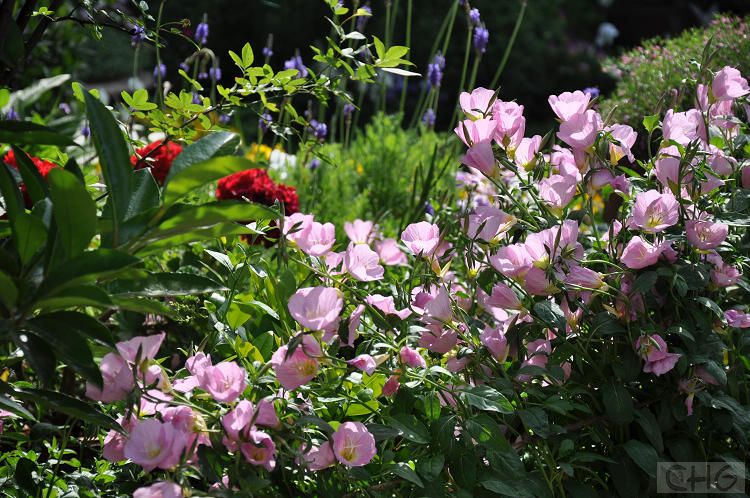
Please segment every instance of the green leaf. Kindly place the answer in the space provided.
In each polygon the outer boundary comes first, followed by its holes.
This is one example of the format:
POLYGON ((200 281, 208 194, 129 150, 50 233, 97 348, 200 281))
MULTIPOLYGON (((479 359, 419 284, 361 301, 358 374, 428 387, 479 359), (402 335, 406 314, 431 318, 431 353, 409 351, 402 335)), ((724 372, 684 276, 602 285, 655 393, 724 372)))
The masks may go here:
POLYGON ((427 429, 414 415, 404 414, 399 414, 392 417, 386 417, 387 424, 397 430, 406 439, 418 444, 427 444, 429 441, 429 433, 427 429))
POLYGON ((92 282, 100 278, 108 277, 139 263, 139 259, 119 251, 108 249, 100 249, 86 252, 66 262, 64 266, 54 269, 43 282, 38 294, 45 297, 54 295, 61 290, 87 282, 92 282))
POLYGON ((13 392, 14 396, 27 402, 46 405, 51 410, 60 412, 83 421, 109 429, 113 429, 122 432, 122 428, 116 422, 114 419, 103 413, 94 404, 87 401, 83 401, 62 393, 48 390, 27 388, 16 388, 13 392))
POLYGON ((720 307, 712 300, 706 297, 698 297, 693 300, 713 312, 716 317, 723 321, 724 319, 724 315, 720 307))
POLYGON ((392 473, 416 485, 421 488, 425 487, 422 481, 415 471, 407 463, 401 462, 397 462, 389 466, 388 470, 392 473))
POLYGON ((109 199, 108 203, 111 207, 113 226, 113 235, 112 239, 115 246, 119 244, 119 226, 125 219, 134 187, 134 177, 127 146, 121 129, 110 111, 94 96, 87 92, 84 94, 91 131, 91 136, 99 157, 103 175, 108 188, 109 199))
POLYGON ((11 412, 23 418, 31 420, 37 420, 35 416, 23 406, 15 401, 5 394, 1 394, 0 397, 0 409, 6 410, 11 412))
MULTIPOLYGON (((42 385, 50 385, 55 378, 56 358, 53 351, 46 342, 31 334, 23 334, 17 343, 17 345, 23 353, 24 357, 41 381, 42 385)), ((0 389, 4 386, 0 381, 0 389)))
POLYGON ((645 116, 642 122, 644 127, 649 134, 653 132, 657 128, 659 124, 659 114, 655 114, 653 115, 645 116))
POLYGON ((629 457, 645 472, 652 477, 656 477, 656 470, 658 455, 654 448, 638 440, 629 440, 624 444, 624 448, 629 457))
POLYGON ((129 220, 133 218, 137 215, 159 206, 161 194, 150 168, 143 168, 133 172, 134 178, 133 193, 125 214, 125 220, 129 220))
POLYGON ((2 120, 0 123, 0 143, 4 143, 16 145, 49 145, 62 147, 73 146, 77 145, 70 137, 60 134, 45 126, 27 121, 16 121, 2 120))
POLYGON ((0 300, 8 310, 14 310, 18 297, 18 289, 12 278, 4 272, 0 270, 0 300))
POLYGON ((254 59, 254 54, 251 45, 247 42, 242 49, 242 63, 245 69, 253 65, 254 59))
POLYGON ((16 463, 14 473, 14 479, 17 485, 26 492, 29 497, 34 496, 38 496, 39 487, 33 474, 40 474, 37 464, 28 458, 22 457, 16 463))
POLYGON ((631 290, 632 293, 638 293, 645 294, 653 289, 657 282, 658 278, 657 272, 653 271, 646 271, 638 276, 635 281, 631 290))
POLYGON ((0 160, 0 188, 4 201, 4 207, 8 218, 12 225, 19 213, 24 210, 24 202, 21 193, 11 172, 10 167, 0 160))
POLYGON ((76 287, 68 288, 62 294, 37 301, 34 306, 36 310, 54 310, 75 307, 89 306, 101 308, 108 308, 114 305, 108 294, 100 288, 92 285, 82 285, 76 287))
POLYGON ((550 430, 549 421, 546 412, 542 409, 538 407, 533 407, 528 409, 518 411, 518 414, 527 430, 531 430, 534 434, 544 438, 550 437, 550 430))
POLYGON ((167 179, 167 182, 178 173, 195 164, 206 161, 218 155, 229 155, 236 149, 240 142, 240 138, 237 134, 224 131, 211 133, 184 148, 182 152, 176 157, 170 169, 167 179))
POLYGON ((185 273, 149 273, 136 280, 116 280, 110 284, 108 290, 113 294, 123 297, 144 296, 157 297, 200 294, 228 290, 223 284, 202 276, 185 273))
POLYGON ((501 393, 495 389, 489 386, 484 385, 474 387, 463 392, 462 394, 468 404, 480 410, 497 412, 504 414, 511 414, 515 411, 510 401, 501 393))
POLYGON ((662 452, 664 448, 663 443, 662 432, 657 420, 653 413, 647 408, 642 408, 636 411, 636 420, 651 443, 659 452, 662 452))
POLYGON ((41 315, 34 319, 39 323, 52 329, 57 325, 58 329, 63 327, 75 331, 85 338, 90 339, 104 346, 114 346, 115 342, 111 333, 107 327, 101 322, 93 317, 81 312, 71 311, 58 311, 41 315))
POLYGON ((190 166, 176 173, 172 177, 167 179, 164 189, 164 201, 166 205, 173 204, 182 197, 206 184, 237 172, 254 168, 254 163, 244 158, 231 156, 224 156, 210 159, 190 166))
POLYGON ((202 229, 193 230, 189 232, 158 240, 138 249, 138 254, 142 255, 162 252, 169 249, 193 242, 210 240, 214 240, 220 237, 224 237, 240 235, 253 234, 254 231, 242 225, 232 222, 225 222, 202 229))
POLYGON ((11 107, 22 108, 26 107, 34 103, 43 95, 47 92, 64 84, 72 77, 68 73, 37 80, 31 85, 21 90, 14 92, 10 97, 7 106, 11 107))
POLYGON ((558 330, 564 330, 566 325, 565 316, 559 305, 553 301, 545 300, 534 304, 533 308, 535 315, 548 325, 558 330))
POLYGON ((27 193, 33 204, 46 197, 49 189, 47 184, 39 172, 36 166, 24 151, 14 145, 12 147, 18 168, 25 185, 27 193))
POLYGON ((57 168, 50 171, 48 178, 55 219, 61 244, 67 258, 75 257, 85 250, 96 233, 97 225, 97 211, 96 204, 87 191, 74 174, 62 169, 57 168))
POLYGON ((22 265, 26 266, 45 245, 47 240, 47 228, 42 220, 32 215, 20 211, 12 225, 16 241, 16 244, 22 265))
POLYGON ((633 420, 634 412, 634 407, 632 398, 629 392, 623 385, 611 382, 606 384, 602 388, 602 396, 606 414, 611 420, 617 424, 627 424, 633 420))

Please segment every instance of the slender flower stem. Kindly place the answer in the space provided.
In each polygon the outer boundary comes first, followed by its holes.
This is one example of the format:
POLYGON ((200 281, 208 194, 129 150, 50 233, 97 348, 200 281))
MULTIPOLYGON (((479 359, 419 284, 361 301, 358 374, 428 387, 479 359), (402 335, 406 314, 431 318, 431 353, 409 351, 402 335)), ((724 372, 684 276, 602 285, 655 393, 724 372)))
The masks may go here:
POLYGON ((490 88, 495 89, 499 81, 501 75, 506 65, 522 23, 527 5, 527 0, 521 0, 521 7, 513 30, 500 63, 497 69, 490 85, 490 88))
MULTIPOLYGON (((459 94, 464 91, 464 87, 466 80, 466 76, 468 68, 468 64, 470 56, 472 44, 472 37, 474 29, 471 23, 467 23, 468 30, 467 33, 465 49, 462 69, 460 83, 458 89, 459 94)), ((451 119, 451 123, 453 123, 457 120, 458 116, 458 106, 455 106, 454 112, 451 119)))
MULTIPOLYGON (((407 0, 407 8, 406 31, 405 46, 410 47, 411 45, 412 17, 413 4, 413 0, 407 0)), ((400 100, 399 111, 402 121, 404 118, 404 114, 406 99, 408 83, 408 79, 404 77, 402 84, 401 98, 400 100)))
POLYGON ((156 64, 157 82, 157 92, 159 107, 163 107, 163 86, 161 66, 160 48, 161 44, 160 38, 160 34, 162 23, 163 10, 167 0, 162 0, 158 11, 156 28, 155 33, 156 64))

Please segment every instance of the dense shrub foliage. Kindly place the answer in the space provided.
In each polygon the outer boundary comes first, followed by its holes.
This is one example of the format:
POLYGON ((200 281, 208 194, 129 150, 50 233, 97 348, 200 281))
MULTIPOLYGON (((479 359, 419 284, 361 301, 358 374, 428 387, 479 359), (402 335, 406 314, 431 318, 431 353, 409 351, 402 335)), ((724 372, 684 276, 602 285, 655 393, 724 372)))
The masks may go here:
MULTIPOLYGON (((747 462, 750 427, 750 284, 745 276, 750 266, 750 87, 742 72, 704 49, 684 85, 692 105, 638 116, 642 132, 599 111, 592 94, 577 90, 549 96, 548 104, 559 125, 545 137, 527 133, 525 106, 482 87, 460 94, 454 135, 435 134, 429 122, 401 131, 401 116, 378 115, 361 133, 352 128, 353 100, 347 85, 364 88, 385 75, 409 76, 407 50, 351 30, 370 15, 366 8, 351 11, 331 0, 332 34, 326 49, 316 49, 317 72, 297 56, 280 71, 258 60, 249 44, 230 56, 242 74, 227 88, 215 77, 200 78, 182 70, 180 84, 151 97, 145 89, 122 93, 124 105, 105 105, 101 93, 72 84, 74 101, 33 120, 0 120, 2 216, 0 230, 0 493, 11 497, 124 496, 146 498, 273 496, 583 497, 655 495, 657 462, 747 462), (227 123, 226 112, 246 108, 259 115, 258 142, 245 145, 227 123), (332 131, 307 100, 342 111, 333 121, 343 143, 330 143, 332 131), (82 118, 86 126, 72 138, 59 113, 82 118)), ((18 92, 0 92, 0 107, 24 108, 69 80, 67 75, 18 92)), ((196 54, 204 54, 208 25, 195 28, 196 54)), ((426 78, 437 80, 444 61, 436 57, 426 78)), ((480 19, 466 2, 470 22, 480 19)), ((133 36, 159 37, 160 29, 133 36)))

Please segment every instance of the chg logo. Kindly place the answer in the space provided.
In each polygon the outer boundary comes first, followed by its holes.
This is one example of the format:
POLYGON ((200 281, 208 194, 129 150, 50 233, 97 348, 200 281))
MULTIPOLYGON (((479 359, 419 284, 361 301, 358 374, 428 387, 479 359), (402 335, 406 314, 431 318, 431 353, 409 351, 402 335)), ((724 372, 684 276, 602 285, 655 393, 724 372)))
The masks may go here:
POLYGON ((743 464, 738 462, 657 462, 657 493, 664 494, 671 494, 675 493, 690 494, 707 493, 711 494, 732 493, 745 493, 745 468, 743 464))

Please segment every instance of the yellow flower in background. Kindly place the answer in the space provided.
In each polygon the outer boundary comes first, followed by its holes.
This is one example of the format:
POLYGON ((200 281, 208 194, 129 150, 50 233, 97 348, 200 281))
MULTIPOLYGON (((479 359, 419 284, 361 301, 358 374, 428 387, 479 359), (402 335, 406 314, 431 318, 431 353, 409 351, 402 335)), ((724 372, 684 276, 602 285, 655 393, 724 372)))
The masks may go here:
POLYGON ((362 175, 364 171, 363 165, 361 163, 357 163, 356 170, 356 171, 358 175, 362 175))
MULTIPOLYGON (((265 144, 261 144, 253 143, 248 150, 245 155, 246 158, 252 161, 263 161, 261 160, 269 161, 273 149, 265 144)), ((281 150, 280 146, 277 146, 276 149, 281 150)))

